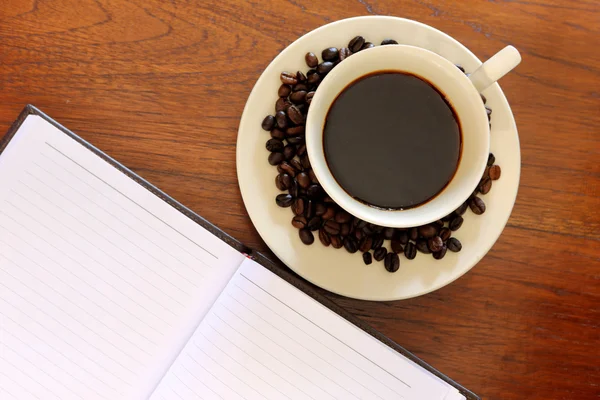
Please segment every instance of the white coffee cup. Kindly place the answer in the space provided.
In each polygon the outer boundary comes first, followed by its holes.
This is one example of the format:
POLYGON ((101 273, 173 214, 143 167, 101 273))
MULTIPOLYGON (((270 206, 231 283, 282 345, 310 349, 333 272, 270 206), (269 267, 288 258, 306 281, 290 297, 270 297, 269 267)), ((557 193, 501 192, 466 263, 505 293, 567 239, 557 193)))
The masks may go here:
POLYGON ((429 50, 407 45, 387 45, 364 50, 347 58, 337 66, 323 79, 311 103, 306 122, 306 139, 307 149, 314 173, 327 194, 339 205, 354 216, 377 225, 401 228, 418 226, 438 220, 451 213, 469 198, 476 188, 484 172, 489 154, 490 138, 489 124, 485 108, 479 93, 519 64, 521 59, 517 50, 511 45, 499 52, 468 77, 451 62, 429 50), (329 109, 337 97, 349 84, 362 77, 379 71, 398 71, 412 74, 427 81, 444 94, 458 118, 462 136, 462 153, 454 176, 445 188, 432 199, 419 206, 403 210, 387 210, 373 207, 355 199, 342 188, 333 176, 326 162, 323 144, 324 127, 329 109))

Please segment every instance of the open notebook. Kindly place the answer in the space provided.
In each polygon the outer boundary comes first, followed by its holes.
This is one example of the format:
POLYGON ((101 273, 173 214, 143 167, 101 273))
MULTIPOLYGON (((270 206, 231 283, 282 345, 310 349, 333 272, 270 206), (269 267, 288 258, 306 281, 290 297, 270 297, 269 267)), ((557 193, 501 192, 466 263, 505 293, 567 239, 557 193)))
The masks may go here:
POLYGON ((307 285, 259 255, 255 256, 263 265, 243 255, 243 246, 29 105, 0 146, 0 399, 368 399, 414 399, 437 400, 476 399, 474 395, 389 341, 385 344, 333 312, 307 285))

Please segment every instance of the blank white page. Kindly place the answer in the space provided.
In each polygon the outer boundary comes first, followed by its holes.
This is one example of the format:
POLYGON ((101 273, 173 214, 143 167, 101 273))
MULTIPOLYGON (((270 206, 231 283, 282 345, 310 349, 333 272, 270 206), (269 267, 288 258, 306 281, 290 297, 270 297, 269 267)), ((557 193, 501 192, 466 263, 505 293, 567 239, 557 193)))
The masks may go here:
POLYGON ((147 399, 243 259, 242 255, 43 119, 30 115, 0 157, 0 399, 147 399))
POLYGON ((224 399, 229 400, 282 399, 359 399, 451 400, 465 399, 456 389, 383 344, 253 261, 245 260, 152 395, 151 399, 224 399))

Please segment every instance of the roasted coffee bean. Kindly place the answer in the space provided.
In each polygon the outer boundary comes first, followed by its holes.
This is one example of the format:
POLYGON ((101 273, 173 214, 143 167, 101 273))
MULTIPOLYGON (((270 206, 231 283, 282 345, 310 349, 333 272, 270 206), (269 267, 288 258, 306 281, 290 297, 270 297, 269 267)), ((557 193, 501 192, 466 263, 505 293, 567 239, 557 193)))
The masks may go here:
POLYGON ((447 250, 447 246, 445 245, 443 245, 441 249, 439 251, 435 252, 433 252, 433 258, 437 260, 443 259, 446 254, 447 250))
POLYGON ((307 84, 303 83, 298 83, 298 84, 292 87, 292 92, 305 91, 307 92, 308 91, 308 87, 307 84))
POLYGON ((322 203, 315 203, 315 215, 318 216, 323 216, 327 210, 327 207, 322 203))
POLYGON ((332 220, 327 220, 324 225, 324 229, 331 235, 339 235, 340 233, 340 224, 332 220))
POLYGON ((429 249, 427 241, 427 239, 418 239, 416 242, 416 247, 419 252, 426 254, 430 254, 431 252, 429 249))
POLYGON ((278 111, 275 116, 276 120, 277 126, 280 129, 285 129, 288 125, 288 119, 286 115, 286 112, 282 111, 278 111))
POLYGON ((457 231, 462 225, 464 221, 463 217, 458 215, 457 214, 449 223, 449 227, 451 231, 457 231))
POLYGON ((361 36, 356 36, 349 42, 348 47, 352 52, 353 53, 359 52, 365 42, 365 39, 361 36))
POLYGON ((469 202, 469 206, 471 210, 474 214, 479 215, 483 214, 486 210, 486 207, 484 202, 481 198, 477 197, 473 197, 469 202))
POLYGON ((280 75, 280 79, 283 84, 290 85, 296 85, 298 82, 297 78, 295 73, 286 72, 282 72, 280 75))
POLYGON ((320 76, 324 76, 328 74, 333 68, 335 66, 334 63, 333 63, 329 61, 325 61, 317 66, 317 71, 320 76))
POLYGON ((318 64, 318 60, 317 56, 313 53, 312 52, 308 52, 305 56, 305 61, 308 67, 313 68, 317 66, 318 64))
POLYGON ((384 39, 381 43, 381 45, 396 45, 399 43, 396 40, 392 39, 384 39))
POLYGON ((326 211, 322 216, 323 219, 325 220, 329 220, 333 218, 334 218, 336 212, 334 207, 333 206, 329 206, 326 211))
POLYGON ((418 228, 416 227, 412 227, 414 228, 410 228, 408 232, 409 232, 409 239, 413 241, 416 241, 419 235, 418 232, 418 228))
POLYGON ((373 257, 376 261, 382 261, 385 257, 387 253, 387 249, 383 247, 379 247, 374 250, 373 257))
POLYGON ((485 96, 482 94, 480 94, 482 100, 485 105, 487 101, 487 100, 485 96))
POLYGON ((289 161, 289 160, 293 159, 296 154, 296 146, 288 144, 284 147, 283 152, 285 159, 289 161))
POLYGON ((282 111, 286 111, 287 109, 291 104, 287 99, 281 97, 276 101, 275 108, 276 112, 282 111))
POLYGON ((384 265, 387 271, 392 273, 398 271, 398 270, 400 266, 400 260, 398 255, 394 253, 388 253, 385 257, 384 265))
POLYGON ((336 214, 335 219, 335 221, 341 224, 343 223, 347 223, 351 222, 353 217, 350 214, 343 210, 339 210, 336 214))
POLYGON ((428 242, 428 246, 430 251, 432 252, 436 252, 441 250, 444 244, 442 239, 439 235, 429 239, 428 242))
POLYGON ((309 176, 304 172, 300 172, 296 177, 296 179, 298 183, 300 186, 301 187, 305 189, 309 187, 311 183, 309 176))
POLYGON ((492 180, 497 180, 500 178, 501 174, 501 169, 499 165, 492 165, 489 170, 489 178, 492 180))
POLYGON ((266 143, 266 149, 271 152, 283 152, 284 145, 282 141, 278 139, 270 138, 266 143))
POLYGON ((315 217, 315 211, 314 202, 310 199, 306 201, 306 203, 304 215, 307 219, 311 219, 311 218, 315 217))
POLYGON ((355 220, 353 222, 357 230, 358 229, 363 229, 367 226, 367 222, 358 218, 355 218, 355 220))
POLYGON ((304 170, 299 160, 295 158, 289 162, 292 167, 298 172, 302 172, 304 170))
MULTIPOLYGON (((304 117, 299 109, 294 104, 287 109, 287 115, 291 121, 295 124, 300 124, 304 122, 304 117)), ((279 119, 278 122, 279 124, 279 119)))
POLYGON ((288 143, 294 145, 300 145, 305 143, 305 139, 304 136, 296 136, 294 137, 290 137, 286 138, 288 143))
POLYGON ((338 56, 340 61, 342 61, 349 57, 351 54, 351 52, 349 48, 345 47, 339 49, 339 54, 338 56))
POLYGON ((290 184, 288 188, 288 193, 295 198, 299 196, 299 186, 296 181, 296 180, 293 179, 290 184))
POLYGON ((432 224, 429 224, 418 227, 418 230, 419 236, 428 239, 434 237, 437 233, 437 229, 432 224))
POLYGON ((370 49, 368 48, 373 48, 376 46, 373 43, 369 42, 365 42, 361 48, 361 50, 370 49))
POLYGON ((364 265, 368 265, 372 264, 372 256, 370 252, 364 252, 362 256, 363 258, 363 262, 366 264, 364 265))
POLYGON ((324 195, 323 202, 326 203, 331 204, 335 204, 335 203, 330 197, 326 195, 325 197, 324 195))
POLYGON ((468 207, 468 201, 464 203, 458 208, 454 211, 455 214, 461 216, 465 213, 468 207))
POLYGON ((315 231, 320 229, 322 221, 321 221, 320 217, 316 217, 316 216, 310 219, 307 224, 307 228, 312 231, 315 231))
POLYGON ((307 169, 311 168, 311 165, 308 154, 306 154, 300 158, 300 161, 303 167, 303 168, 307 169))
POLYGON ((271 153, 268 158, 268 161, 270 165, 277 165, 284 161, 284 155, 281 153, 271 153))
POLYGON ((337 48, 335 47, 331 47, 323 50, 321 56, 322 54, 322 59, 325 61, 336 61, 338 60, 339 52, 337 48))
POLYGON ((340 236, 334 235, 330 235, 331 245, 336 249, 340 249, 343 245, 343 241, 340 236))
POLYGON ((304 199, 300 197, 295 199, 294 200, 291 207, 292 211, 295 215, 299 216, 304 214, 305 206, 306 203, 304 199))
POLYGON ((492 114, 492 109, 486 106, 486 108, 485 106, 486 112, 489 118, 492 114))
POLYGON ((305 217, 301 216, 294 216, 294 218, 292 220, 292 224, 295 228, 300 229, 305 228, 307 224, 307 221, 305 217))
POLYGON ((351 228, 350 224, 340 224, 340 235, 346 237, 344 236, 348 236, 351 232, 351 228))
POLYGON ((307 92, 303 90, 299 91, 297 91, 291 94, 289 99, 290 99, 291 102, 295 104, 299 104, 304 103, 306 98, 307 92))
POLYGON ((311 180, 311 182, 316 183, 314 184, 319 184, 319 182, 315 174, 313 169, 309 169, 309 176, 311 180))
POLYGON ((306 145, 304 144, 297 146, 297 155, 299 156, 303 156, 306 152, 306 145))
POLYGON ((440 238, 441 236, 442 241, 446 242, 451 236, 451 230, 448 228, 442 228, 439 233, 440 238))
POLYGON ((392 239, 391 244, 391 249, 393 252, 398 254, 403 252, 404 249, 402 244, 396 237, 392 239))
POLYGON ((278 189, 283 190, 288 190, 291 185, 292 180, 291 176, 286 173, 282 173, 276 176, 276 185, 278 189))
POLYGON ((323 229, 321 228, 319 231, 319 239, 324 246, 327 247, 331 244, 331 238, 329 234, 323 229))
POLYGON ((307 78, 306 76, 302 71, 298 70, 296 74, 297 81, 300 83, 302 83, 306 82, 307 78))
POLYGON ((372 234, 376 232, 374 232, 372 224, 368 224, 368 223, 363 227, 363 231, 368 235, 372 235, 372 234))
POLYGON ((393 228, 384 228, 382 232, 385 240, 390 240, 392 239, 395 232, 395 229, 393 228))
POLYGON ((292 177, 294 177, 296 176, 298 171, 288 162, 287 161, 283 161, 280 165, 281 170, 292 177))
POLYGON ((275 117, 272 115, 267 115, 263 120, 261 125, 263 130, 270 131, 274 128, 275 124, 275 117))
POLYGON ((436 229, 439 232, 440 229, 443 228, 444 224, 444 221, 440 220, 436 220, 438 221, 434 221, 432 224, 436 229))
POLYGON ((293 197, 291 195, 287 194, 281 194, 276 197, 276 204, 280 207, 289 207, 291 206, 293 201, 293 197))
POLYGON ((278 96, 284 98, 290 95, 291 91, 292 91, 290 86, 285 84, 283 84, 279 87, 278 92, 278 96))
POLYGON ((271 130, 271 137, 276 139, 283 140, 285 137, 285 132, 277 128, 271 130))
POLYGON ((299 230, 299 236, 301 240, 305 245, 309 245, 313 243, 314 241, 314 237, 313 233, 309 230, 305 228, 299 230))
POLYGON ((453 217, 454 219, 455 213, 453 212, 443 217, 442 220, 444 222, 449 222, 453 217))
POLYGON ((496 162, 495 157, 493 153, 489 153, 487 164, 488 167, 490 167, 496 162))
POLYGON ((354 234, 355 238, 360 242, 363 238, 369 237, 367 235, 366 236, 362 230, 354 230, 354 234))
POLYGON ((307 81, 311 88, 315 86, 321 81, 321 77, 318 73, 314 73, 314 74, 308 76, 308 77, 307 81))
POLYGON ((479 192, 484 195, 488 193, 491 189, 492 185, 492 180, 488 177, 484 177, 479 184, 478 189, 479 192))
POLYGON ((308 104, 310 105, 312 101, 313 96, 314 98, 315 91, 311 91, 306 94, 305 99, 306 104, 308 104))
POLYGON ((462 248, 462 246, 461 242, 457 239, 453 237, 451 237, 447 242, 446 247, 447 245, 448 250, 452 251, 453 252, 460 252, 462 248))
MULTIPOLYGON (((361 252, 367 252, 371 249, 372 245, 372 238, 368 236, 364 236, 360 239, 359 244, 359 248, 361 252)), ((360 231, 355 231, 358 232, 362 232, 360 231)), ((358 237, 357 240, 359 240, 358 237)))
POLYGON ((412 242, 408 242, 405 247, 404 250, 404 254, 407 259, 411 260, 415 258, 417 250, 415 244, 412 242))
POLYGON ((344 239, 344 247, 348 252, 352 254, 357 252, 358 250, 358 245, 356 239, 350 236, 344 239))
POLYGON ((464 73, 466 72, 464 68, 460 65, 457 64, 456 67, 460 70, 462 70, 460 71, 464 73))
POLYGON ((315 184, 311 184, 306 190, 307 194, 310 198, 317 199, 318 199, 323 196, 323 191, 320 185, 315 184))
POLYGON ((374 250, 383 246, 383 244, 384 240, 382 236, 378 234, 376 234, 372 236, 373 241, 372 243, 372 247, 370 247, 374 250))

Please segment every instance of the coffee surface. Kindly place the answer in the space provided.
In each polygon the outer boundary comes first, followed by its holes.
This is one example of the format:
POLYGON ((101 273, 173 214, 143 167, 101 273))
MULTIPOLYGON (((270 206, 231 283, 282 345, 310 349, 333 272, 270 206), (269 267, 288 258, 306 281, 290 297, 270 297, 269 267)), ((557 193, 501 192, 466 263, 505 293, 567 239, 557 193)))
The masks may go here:
POLYGON ((392 71, 386 71, 362 77, 345 88, 333 103, 327 115, 323 139, 325 158, 334 177, 343 189, 353 197, 367 204, 384 209, 404 209, 418 206, 435 197, 451 180, 457 168, 461 150, 461 140, 460 125, 453 110, 439 91, 429 83, 413 75, 392 71))

